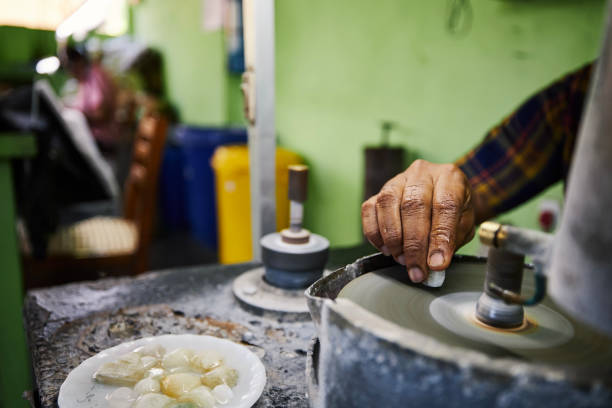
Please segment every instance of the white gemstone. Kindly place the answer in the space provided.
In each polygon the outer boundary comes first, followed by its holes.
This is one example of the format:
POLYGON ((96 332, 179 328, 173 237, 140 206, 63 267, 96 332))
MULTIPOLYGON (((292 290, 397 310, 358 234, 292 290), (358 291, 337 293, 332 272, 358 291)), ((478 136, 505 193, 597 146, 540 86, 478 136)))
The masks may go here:
POLYGON ((130 408, 136 397, 131 389, 127 387, 118 388, 111 393, 106 396, 106 400, 108 401, 108 408, 130 408))
POLYGON ((428 277, 423 283, 425 286, 437 288, 442 286, 445 280, 445 270, 441 270, 443 271, 429 271, 428 277))
POLYGON ((233 397, 233 393, 231 389, 228 385, 224 384, 223 384, 216 386, 212 391, 213 396, 214 396, 216 401, 220 404, 227 404, 233 397))

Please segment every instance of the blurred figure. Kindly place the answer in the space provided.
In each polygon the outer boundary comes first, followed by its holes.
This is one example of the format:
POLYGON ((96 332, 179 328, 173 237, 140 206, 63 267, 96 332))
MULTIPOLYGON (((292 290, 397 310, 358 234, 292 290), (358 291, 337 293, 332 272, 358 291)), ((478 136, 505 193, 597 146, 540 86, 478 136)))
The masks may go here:
POLYGON ((69 106, 82 112, 86 118, 96 143, 101 151, 106 156, 113 156, 116 151, 119 140, 119 127, 115 115, 117 108, 117 88, 111 76, 104 69, 99 60, 91 60, 83 46, 73 44, 69 44, 60 49, 59 55, 64 67, 78 82, 78 86, 74 100, 68 103, 69 106))

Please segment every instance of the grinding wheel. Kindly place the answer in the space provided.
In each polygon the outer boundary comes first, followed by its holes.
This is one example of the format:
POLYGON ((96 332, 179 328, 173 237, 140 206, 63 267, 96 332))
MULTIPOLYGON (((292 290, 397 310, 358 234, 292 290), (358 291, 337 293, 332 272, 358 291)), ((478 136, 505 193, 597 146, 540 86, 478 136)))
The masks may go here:
POLYGON ((329 252, 329 241, 320 235, 309 233, 309 239, 303 244, 293 244, 284 242, 281 234, 277 233, 266 234, 261 240, 262 260, 265 267, 265 279, 274 286, 287 289, 303 289, 321 277, 329 252))
MULTIPOLYGON (((520 328, 506 330, 490 327, 478 321, 474 314, 476 302, 482 291, 486 265, 481 262, 455 262, 447 272, 446 281, 441 288, 433 289, 410 283, 404 268, 400 266, 386 268, 365 274, 349 282, 337 296, 347 298, 369 311, 398 325, 431 337, 452 346, 462 347, 485 353, 493 357, 514 357, 537 363, 566 366, 590 372, 596 371, 608 378, 612 369, 612 343, 609 338, 593 330, 560 311, 551 299, 547 298, 538 306, 525 308, 526 321, 520 328)), ((522 293, 531 293, 533 289, 531 271, 526 270, 522 293)))
MULTIPOLYGON (((316 328, 320 347, 311 351, 309 386, 313 407, 332 406, 338 408, 371 407, 402 408, 408 406, 438 408, 495 407, 608 408, 612 406, 612 358, 610 338, 595 332, 564 314, 547 298, 541 306, 524 308, 528 324, 513 331, 482 326, 473 319, 476 299, 483 289, 486 258, 455 255, 443 286, 435 289, 409 282, 404 268, 381 254, 374 254, 358 260, 318 280, 306 290, 308 306, 316 328)), ((533 271, 526 266, 522 295, 529 296, 532 289, 533 271)))

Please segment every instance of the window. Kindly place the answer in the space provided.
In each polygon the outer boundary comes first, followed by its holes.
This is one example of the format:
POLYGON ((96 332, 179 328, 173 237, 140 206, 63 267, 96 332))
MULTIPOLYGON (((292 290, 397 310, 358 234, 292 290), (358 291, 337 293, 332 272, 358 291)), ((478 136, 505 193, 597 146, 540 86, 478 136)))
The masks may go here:
MULTIPOLYGON (((79 9, 86 1, 80 0, 0 0, 0 25, 20 26, 35 29, 50 30, 55 31, 60 24, 79 9)), ((107 17, 104 22, 96 31, 100 33, 110 35, 120 35, 126 32, 128 27, 127 10, 127 4, 126 0, 101 0, 108 8, 108 12, 107 17)))

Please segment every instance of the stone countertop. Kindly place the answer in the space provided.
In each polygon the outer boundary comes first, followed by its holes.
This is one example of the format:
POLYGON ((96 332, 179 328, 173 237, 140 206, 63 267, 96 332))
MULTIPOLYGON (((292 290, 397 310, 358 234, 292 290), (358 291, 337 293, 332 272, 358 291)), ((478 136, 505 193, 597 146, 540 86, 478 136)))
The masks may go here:
MULTIPOLYGON (((242 308, 232 293, 232 281, 237 275, 260 265, 252 263, 235 265, 216 265, 181 268, 143 274, 137 277, 108 278, 93 282, 85 282, 29 291, 25 298, 24 315, 36 387, 41 408, 56 408, 59 388, 69 372, 87 358, 106 348, 135 339, 154 335, 189 333, 215 335, 245 344, 261 358, 267 370, 267 385, 255 407, 308 407, 307 384, 305 370, 305 356, 315 329, 308 316, 269 313, 255 314, 242 308)), ((362 246, 331 251, 328 269, 334 269, 373 251, 370 246, 362 246)))
POLYGON ((55 408, 60 386, 70 371, 87 358, 106 348, 137 338, 170 333, 190 333, 216 335, 246 344, 262 358, 267 372, 267 385, 255 407, 308 407, 308 400, 305 373, 305 357, 309 342, 314 334, 314 326, 310 320, 291 315, 262 314, 255 315, 241 308, 233 295, 231 287, 232 279, 257 264, 242 264, 233 266, 209 266, 185 268, 144 274, 135 278, 111 278, 93 282, 72 284, 45 289, 30 291, 26 296, 24 312, 35 380, 42 408, 55 408))

